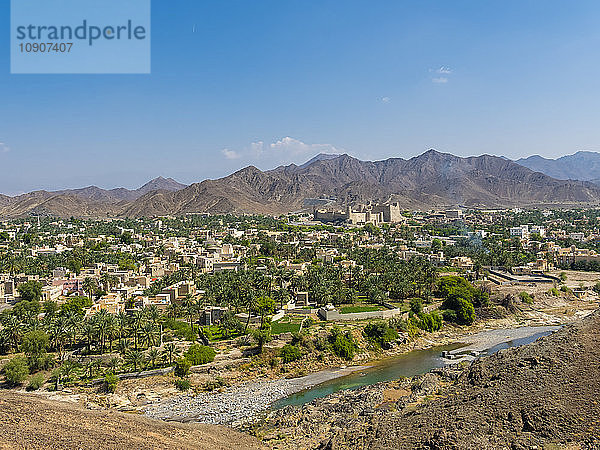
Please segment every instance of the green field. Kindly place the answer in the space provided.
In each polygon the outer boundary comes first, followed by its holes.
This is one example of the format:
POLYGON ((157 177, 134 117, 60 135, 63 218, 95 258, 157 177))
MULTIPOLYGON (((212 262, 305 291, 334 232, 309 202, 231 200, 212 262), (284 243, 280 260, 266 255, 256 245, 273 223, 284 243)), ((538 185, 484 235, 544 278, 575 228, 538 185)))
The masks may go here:
POLYGON ((340 310, 341 313, 344 314, 352 313, 367 312, 383 310, 385 309, 384 307, 375 305, 357 305, 353 306, 349 306, 343 307, 340 310))
POLYGON ((300 328, 300 323, 288 322, 273 322, 271 325, 271 334, 279 334, 289 332, 298 332, 300 328))

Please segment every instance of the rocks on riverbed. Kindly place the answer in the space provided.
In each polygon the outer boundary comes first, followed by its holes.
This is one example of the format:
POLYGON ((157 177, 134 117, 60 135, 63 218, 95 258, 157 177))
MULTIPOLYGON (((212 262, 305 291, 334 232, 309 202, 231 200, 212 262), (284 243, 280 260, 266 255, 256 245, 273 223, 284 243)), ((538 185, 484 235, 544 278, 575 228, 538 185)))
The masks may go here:
POLYGON ((187 422, 192 421, 213 424, 223 424, 234 425, 248 421, 261 412, 267 409, 275 401, 288 396, 298 391, 298 383, 293 380, 282 379, 273 381, 250 382, 229 388, 223 392, 212 393, 208 392, 195 395, 182 395, 174 397, 159 404, 147 407, 144 412, 149 417, 165 420, 187 422))

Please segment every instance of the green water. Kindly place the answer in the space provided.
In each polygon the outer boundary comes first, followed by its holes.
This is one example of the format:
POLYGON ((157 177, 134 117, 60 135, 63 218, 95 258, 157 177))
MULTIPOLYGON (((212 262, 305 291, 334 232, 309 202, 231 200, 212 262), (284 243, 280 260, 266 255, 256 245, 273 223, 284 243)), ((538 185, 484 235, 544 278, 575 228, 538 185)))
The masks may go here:
MULTIPOLYGON (((278 409, 288 405, 301 405, 317 398, 321 398, 343 389, 355 389, 362 386, 374 384, 379 382, 395 380, 404 377, 412 377, 452 363, 451 361, 441 358, 441 352, 458 349, 466 345, 460 344, 438 346, 423 350, 415 350, 405 354, 380 361, 370 368, 354 372, 346 376, 328 381, 273 403, 272 409, 278 409)), ((486 356, 505 348, 525 345, 551 333, 551 331, 534 334, 527 337, 506 342, 492 347, 484 352, 486 356)))

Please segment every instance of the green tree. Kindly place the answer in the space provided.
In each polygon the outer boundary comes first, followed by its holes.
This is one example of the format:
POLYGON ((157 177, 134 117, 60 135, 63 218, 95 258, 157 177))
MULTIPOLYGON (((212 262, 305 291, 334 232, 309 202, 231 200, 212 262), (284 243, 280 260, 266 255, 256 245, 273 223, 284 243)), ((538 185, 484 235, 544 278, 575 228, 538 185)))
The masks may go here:
POLYGON ((475 318, 475 311, 473 305, 468 301, 459 297, 458 302, 456 310, 455 308, 457 319, 457 323, 464 325, 470 325, 474 322, 475 318))
POLYGON ((261 317, 261 321, 260 326, 262 328, 264 324, 266 316, 272 314, 275 308, 275 304, 274 300, 270 297, 266 296, 261 296, 263 297, 259 297, 256 303, 256 309, 258 313, 259 313, 261 317))
POLYGON ((110 372, 105 375, 104 382, 104 384, 106 392, 110 393, 114 393, 116 390, 118 383, 119 379, 114 373, 110 372))
POLYGON ((157 348, 153 347, 148 350, 147 355, 147 360, 151 368, 155 368, 157 363, 160 359, 161 353, 160 355, 160 351, 157 348))
POLYGON ((420 298, 411 298, 410 301, 410 309, 413 313, 418 314, 422 313, 423 309, 423 300, 420 298))
POLYGON ((383 348, 389 348, 391 343, 397 339, 398 339, 398 334, 396 330, 389 327, 387 323, 383 322, 371 322, 364 327, 363 333, 366 337, 377 343, 377 344, 383 348))
POLYGON ((33 302, 39 302, 42 296, 42 286, 40 282, 36 281, 29 281, 18 285, 17 289, 19 293, 21 300, 33 302))
POLYGON ((27 333, 23 336, 21 346, 22 350, 26 355, 28 360, 28 364, 31 370, 36 371, 40 369, 46 369, 48 364, 48 360, 46 351, 49 343, 49 337, 43 330, 34 330, 27 333))
POLYGON ((235 315, 233 311, 228 310, 224 312, 222 318, 221 316, 220 326, 222 333, 225 338, 229 338, 237 334, 241 333, 243 326, 241 322, 235 315))
POLYGON ((66 266, 69 270, 77 275, 79 275, 83 266, 82 262, 80 260, 76 259, 72 259, 68 260, 66 266))

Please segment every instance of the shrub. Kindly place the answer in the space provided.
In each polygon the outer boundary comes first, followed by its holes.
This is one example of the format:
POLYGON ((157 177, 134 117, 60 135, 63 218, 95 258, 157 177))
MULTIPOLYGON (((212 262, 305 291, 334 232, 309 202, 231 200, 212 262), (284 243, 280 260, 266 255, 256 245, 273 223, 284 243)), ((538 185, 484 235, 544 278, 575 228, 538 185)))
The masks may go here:
POLYGON ((259 329, 254 329, 251 333, 254 340, 256 341, 259 353, 262 353, 265 342, 266 343, 272 340, 271 331, 271 324, 269 321, 268 326, 264 326, 259 329))
POLYGON ((27 333, 23 336, 22 341, 21 347, 24 353, 28 355, 37 355, 45 352, 48 346, 49 341, 49 337, 44 331, 40 330, 34 330, 27 333))
POLYGON ((391 342, 395 341, 398 337, 398 333, 394 328, 390 328, 388 324, 384 322, 373 322, 364 327, 363 333, 364 335, 379 345, 384 348, 389 348, 391 342))
POLYGON ((409 303, 410 307, 410 309, 413 313, 418 314, 422 312, 423 310, 423 300, 420 298, 411 298, 409 303))
POLYGON ((281 350, 280 355, 284 363, 288 363, 297 360, 301 358, 301 353, 298 347, 290 344, 286 344, 281 350))
POLYGON ((3 368, 4 373, 7 383, 11 385, 17 385, 22 383, 26 379, 29 374, 29 368, 26 359, 22 357, 15 357, 5 364, 3 368))
POLYGON ((347 360, 351 360, 354 356, 356 348, 356 346, 351 337, 348 333, 347 335, 337 334, 333 342, 332 347, 333 352, 339 357, 343 358, 347 360))
POLYGON ((550 294, 557 297, 561 294, 560 293, 557 288, 552 288, 547 292, 550 294))
POLYGON ((186 377, 189 373, 190 368, 192 364, 190 362, 187 358, 179 358, 176 362, 174 372, 176 376, 181 377, 186 377))
POLYGON ((528 293, 524 291, 523 291, 519 293, 519 296, 521 300, 523 303, 532 304, 533 302, 533 297, 528 293))
POLYGON ((562 292, 566 293, 570 292, 570 290, 566 285, 562 285, 560 289, 562 292))
POLYGON ((445 309, 447 310, 442 310, 442 316, 444 321, 449 322, 453 322, 453 323, 457 322, 457 312, 451 309, 445 309))
POLYGON ((425 331, 431 332, 440 330, 442 327, 442 317, 435 311, 429 314, 425 313, 419 314, 419 320, 416 325, 419 328, 425 331))
POLYGON ((47 370, 52 368, 56 365, 55 359, 53 355, 46 353, 41 354, 43 355, 33 356, 28 358, 28 363, 31 372, 34 372, 42 370, 47 370))
POLYGON ((207 381, 204 385, 204 389, 208 391, 212 391, 216 389, 218 389, 227 385, 226 381, 221 377, 217 377, 215 378, 207 381))
POLYGON ((41 388, 45 382, 45 378, 43 374, 41 373, 37 373, 31 377, 28 383, 27 390, 37 390, 41 388))
POLYGON ((415 323, 414 318, 409 318, 408 320, 404 320, 399 318, 391 318, 388 322, 388 326, 403 333, 407 333, 411 338, 418 334, 419 330, 415 323))
POLYGON ((462 298, 470 302, 476 306, 485 306, 489 304, 489 294, 473 286, 465 279, 459 276, 445 276, 440 278, 438 285, 438 291, 444 299, 443 309, 456 309, 456 299, 462 298))
POLYGON ((197 344, 193 344, 184 354, 186 359, 193 365, 199 365, 208 363, 213 361, 216 354, 214 349, 208 346, 201 345, 197 344))
POLYGON ((190 381, 184 378, 177 378, 175 381, 175 385, 178 390, 182 391, 186 391, 190 389, 191 385, 190 381))
POLYGON ((559 275, 560 280, 562 281, 566 281, 567 279, 567 274, 565 272, 561 272, 559 275))
POLYGON ((106 392, 113 393, 116 391, 117 386, 119 379, 114 373, 110 372, 105 375, 104 381, 104 385, 106 392))
POLYGON ((314 345, 317 350, 318 350, 322 351, 326 349, 328 344, 327 345, 327 340, 322 336, 318 336, 315 338, 314 345))

